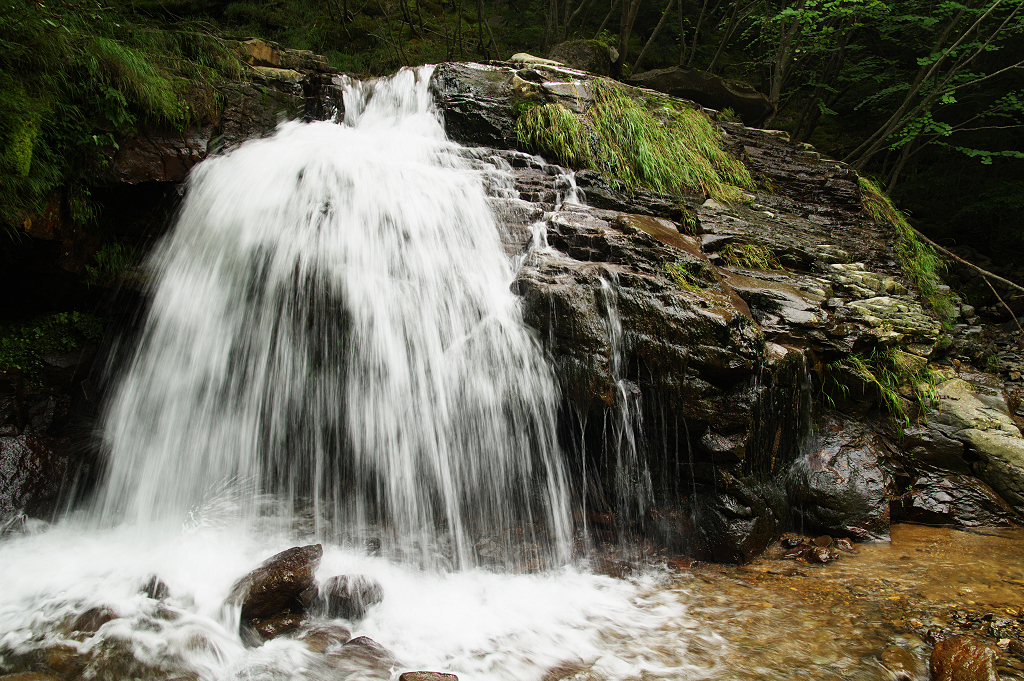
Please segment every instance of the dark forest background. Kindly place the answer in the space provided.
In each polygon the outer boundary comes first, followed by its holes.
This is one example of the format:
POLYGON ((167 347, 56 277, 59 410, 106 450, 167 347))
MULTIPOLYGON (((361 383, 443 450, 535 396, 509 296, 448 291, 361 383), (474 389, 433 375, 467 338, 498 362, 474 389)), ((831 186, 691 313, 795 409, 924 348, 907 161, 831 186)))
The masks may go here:
POLYGON ((92 197, 88 177, 101 149, 135 127, 151 124, 186 126, 200 121, 216 108, 218 83, 245 74, 235 55, 221 40, 256 36, 326 55, 337 70, 363 75, 383 75, 403 66, 451 60, 500 60, 520 51, 543 56, 557 43, 578 38, 595 41, 619 52, 613 70, 623 76, 651 69, 687 66, 755 86, 778 106, 766 127, 780 128, 877 180, 921 231, 945 246, 970 246, 1008 273, 1024 266, 1024 4, 1016 1, 860 0, 240 0, 79 0, 74 2, 3 0, 0 14, 0 207, 8 238, 17 238, 18 225, 58 190, 65 195, 73 217, 88 224, 102 208, 92 197))

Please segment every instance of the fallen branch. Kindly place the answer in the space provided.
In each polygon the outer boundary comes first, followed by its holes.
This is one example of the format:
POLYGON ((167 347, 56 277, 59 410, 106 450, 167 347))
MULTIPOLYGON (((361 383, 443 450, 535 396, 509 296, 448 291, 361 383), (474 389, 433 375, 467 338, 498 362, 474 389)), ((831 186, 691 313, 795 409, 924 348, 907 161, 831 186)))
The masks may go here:
POLYGON ((1008 311, 1016 324, 1022 335, 1024 335, 1024 329, 1021 325, 1016 316, 1006 303, 1005 303, 996 290, 985 276, 981 276, 999 301, 1008 311))
POLYGON ((996 280, 1006 285, 1024 293, 1024 287, 1004 278, 994 274, 966 260, 931 240, 919 231, 912 227, 916 235, 927 243, 936 248, 957 261, 974 269, 986 276, 996 280))
POLYGON ((1008 311, 1020 330, 1022 335, 1024 335, 1024 329, 1011 309, 994 288, 988 278, 990 277, 1024 293, 1024 287, 988 271, 975 264, 968 261, 931 240, 915 228, 911 227, 915 234, 924 241, 957 261, 970 267, 981 273, 983 279, 1003 306, 1008 311))

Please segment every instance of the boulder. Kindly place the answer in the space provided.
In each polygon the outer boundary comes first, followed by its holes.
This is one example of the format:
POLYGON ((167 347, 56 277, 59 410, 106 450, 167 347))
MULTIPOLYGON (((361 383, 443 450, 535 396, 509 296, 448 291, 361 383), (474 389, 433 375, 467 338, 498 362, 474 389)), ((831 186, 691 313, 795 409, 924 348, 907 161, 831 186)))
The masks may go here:
POLYGON ((313 585, 314 574, 322 556, 322 545, 316 544, 302 547, 294 547, 273 556, 235 583, 228 598, 228 603, 240 607, 240 633, 247 644, 256 645, 275 636, 295 630, 300 626, 306 607, 300 598, 301 594, 313 585))
POLYGON ((339 649, 329 651, 326 656, 328 665, 344 679, 358 679, 362 681, 388 681, 392 678, 391 669, 399 664, 397 658, 388 650, 375 641, 365 636, 360 636, 349 641, 339 649))
POLYGON ((383 590, 379 583, 369 577, 362 575, 351 575, 347 576, 334 576, 325 581, 320 589, 318 611, 331 618, 342 618, 350 620, 358 620, 365 616, 367 610, 383 600, 383 590))
POLYGON ((727 108, 734 109, 746 125, 757 126, 773 112, 774 108, 769 99, 748 85, 734 81, 730 81, 698 69, 680 66, 675 68, 653 70, 634 75, 626 81, 632 85, 650 89, 683 99, 691 100, 709 108, 721 111, 727 108))
POLYGON ((854 423, 831 420, 818 429, 805 452, 792 466, 787 481, 787 489, 792 507, 794 526, 801 531, 848 535, 860 540, 888 538, 890 521, 889 501, 894 489, 893 475, 886 463, 886 455, 870 432, 854 423))
POLYGON ((581 40, 565 41, 552 47, 548 54, 549 58, 568 66, 602 76, 608 76, 611 72, 612 60, 609 47, 605 44, 595 40, 581 40))
POLYGON ((997 654, 992 648, 968 637, 958 636, 938 642, 933 649, 930 660, 931 681, 995 681, 999 678, 996 669, 997 654))
POLYGON ((952 525, 964 527, 980 527, 1011 526, 1021 518, 1007 502, 982 481, 968 475, 934 471, 921 474, 893 503, 892 509, 894 520, 933 525, 952 525))

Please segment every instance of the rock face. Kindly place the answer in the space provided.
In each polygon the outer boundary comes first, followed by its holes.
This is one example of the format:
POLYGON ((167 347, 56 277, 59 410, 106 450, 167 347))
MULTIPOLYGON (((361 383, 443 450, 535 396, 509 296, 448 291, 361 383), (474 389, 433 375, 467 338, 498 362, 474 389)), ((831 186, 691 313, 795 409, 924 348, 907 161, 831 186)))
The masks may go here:
MULTIPOLYGON (((511 150, 517 102, 559 102, 572 111, 583 112, 591 101, 587 74, 564 66, 523 62, 515 67, 449 64, 438 67, 433 84, 450 136, 466 144, 500 148, 476 151, 505 159, 520 200, 494 199, 508 253, 523 254, 540 224, 545 246, 528 254, 513 286, 522 297, 526 322, 536 328, 563 390, 562 439, 570 460, 589 478, 587 508, 602 518, 600 530, 622 538, 640 537, 700 558, 739 563, 757 554, 791 522, 809 530, 865 539, 887 536, 892 501, 901 512, 922 514, 955 478, 926 475, 928 466, 908 466, 901 437, 874 409, 874 395, 859 374, 847 369, 849 400, 823 420, 820 413, 814 438, 807 421, 826 366, 839 366, 852 354, 895 346, 924 362, 941 352, 942 328, 896 263, 891 226, 873 223, 863 211, 857 175, 845 165, 790 143, 786 134, 723 123, 724 145, 747 164, 760 189, 730 206, 699 196, 675 198, 644 191, 624 193, 595 171, 581 171, 574 176, 586 202, 557 202, 567 194, 563 170, 511 150), (914 498, 899 497, 897 489, 910 475, 914 498), (685 286, 671 274, 680 267, 692 276, 685 286), (761 253, 761 260, 742 257, 746 253, 761 253)), ((907 448, 932 462, 954 467, 976 496, 953 514, 965 523, 1009 517, 1000 495, 1012 504, 1024 472, 1016 466, 1016 435, 990 414, 942 430, 916 423, 907 448), (963 456, 969 446, 985 454, 963 456)))
POLYGON ((720 110, 730 108, 740 115, 745 125, 758 126, 775 109, 766 97, 749 86, 735 81, 730 81, 701 70, 685 67, 674 68, 653 70, 634 75, 628 80, 629 84, 662 92, 678 98, 691 100, 711 109, 720 110))

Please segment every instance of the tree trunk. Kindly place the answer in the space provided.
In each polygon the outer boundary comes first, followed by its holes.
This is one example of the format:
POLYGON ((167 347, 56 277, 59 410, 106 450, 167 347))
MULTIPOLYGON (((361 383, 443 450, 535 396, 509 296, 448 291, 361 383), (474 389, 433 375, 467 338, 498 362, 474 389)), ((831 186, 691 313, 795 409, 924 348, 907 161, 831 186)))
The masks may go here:
POLYGON ((676 0, 668 0, 668 1, 659 21, 633 66, 633 74, 639 73, 641 63, 653 44, 664 25, 674 5, 676 0))
POLYGON ((628 43, 641 0, 624 0, 620 20, 620 25, 618 51, 619 51, 618 59, 612 64, 612 75, 617 78, 622 76, 622 69, 626 59, 628 50, 628 43))

